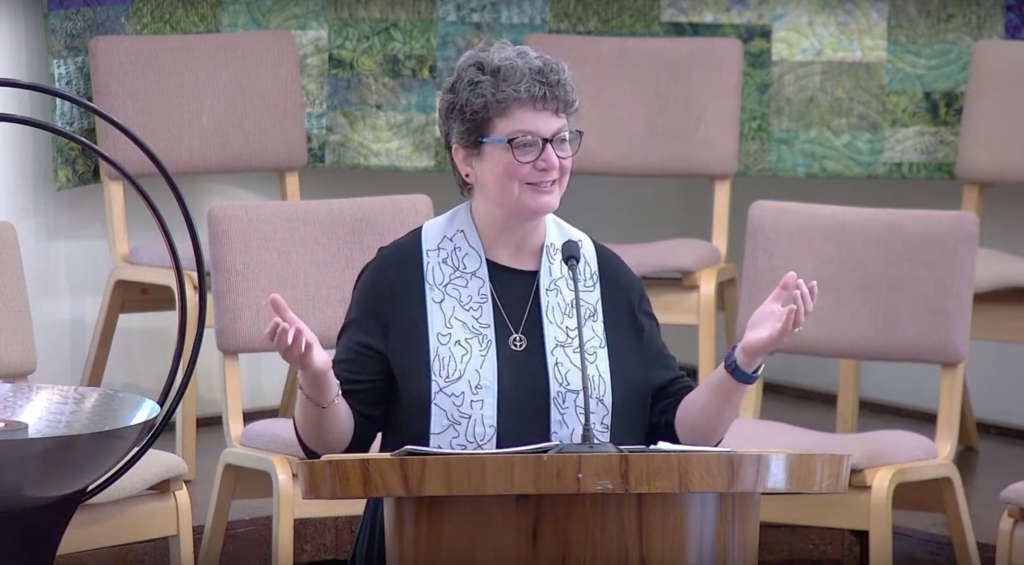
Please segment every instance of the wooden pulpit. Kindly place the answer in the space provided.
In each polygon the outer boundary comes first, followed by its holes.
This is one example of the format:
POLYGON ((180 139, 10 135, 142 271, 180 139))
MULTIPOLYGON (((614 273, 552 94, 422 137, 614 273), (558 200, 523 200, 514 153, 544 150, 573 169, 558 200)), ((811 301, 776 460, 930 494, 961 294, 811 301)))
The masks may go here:
POLYGON ((387 565, 455 564, 522 565, 564 564, 731 565, 758 563, 761 493, 846 493, 851 469, 848 455, 734 451, 706 452, 648 451, 644 452, 577 454, 489 454, 394 456, 388 454, 327 456, 320 460, 298 462, 298 476, 302 493, 306 499, 347 499, 384 498, 387 565))

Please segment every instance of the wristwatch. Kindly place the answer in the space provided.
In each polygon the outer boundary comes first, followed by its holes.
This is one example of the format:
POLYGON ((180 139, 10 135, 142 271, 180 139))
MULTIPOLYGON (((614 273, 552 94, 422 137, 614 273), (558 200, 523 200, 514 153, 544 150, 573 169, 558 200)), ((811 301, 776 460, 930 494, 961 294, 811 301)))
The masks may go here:
POLYGON ((753 372, 749 373, 742 369, 737 362, 735 354, 738 344, 731 347, 726 354, 724 362, 724 368, 736 381, 746 385, 754 384, 760 378, 765 366, 762 362, 753 372))

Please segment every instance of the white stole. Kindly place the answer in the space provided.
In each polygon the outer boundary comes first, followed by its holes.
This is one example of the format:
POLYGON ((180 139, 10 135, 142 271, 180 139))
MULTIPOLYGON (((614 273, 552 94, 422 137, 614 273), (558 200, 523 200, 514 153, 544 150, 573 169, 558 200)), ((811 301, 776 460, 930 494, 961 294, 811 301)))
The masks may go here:
MULTIPOLYGON (((470 212, 469 201, 423 224, 422 245, 427 312, 430 372, 432 377, 430 448, 466 450, 495 449, 497 433, 497 368, 495 347, 510 347, 506 342, 495 343, 494 318, 485 254, 470 212)), ((540 301, 543 314, 544 342, 532 335, 527 347, 545 347, 550 385, 550 429, 552 442, 579 443, 582 430, 584 408, 572 276, 561 257, 561 245, 568 239, 575 239, 581 247, 578 275, 595 441, 610 442, 612 397, 608 356, 595 246, 588 236, 551 213, 546 218, 546 232, 536 299, 540 301)), ((518 312, 509 317, 520 320, 518 312)))

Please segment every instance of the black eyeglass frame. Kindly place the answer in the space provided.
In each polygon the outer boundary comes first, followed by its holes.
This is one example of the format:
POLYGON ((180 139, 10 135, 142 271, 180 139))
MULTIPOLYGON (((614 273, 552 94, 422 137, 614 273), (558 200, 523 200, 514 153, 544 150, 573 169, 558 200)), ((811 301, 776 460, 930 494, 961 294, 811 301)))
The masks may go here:
POLYGON ((503 137, 487 136, 477 138, 480 143, 501 143, 508 144, 513 157, 519 162, 525 164, 529 164, 538 160, 544 153, 544 151, 548 145, 552 145, 553 150, 557 158, 564 160, 574 157, 579 151, 582 145, 584 134, 583 130, 571 129, 562 132, 552 137, 547 138, 530 135, 524 135, 507 138, 503 137), (514 142, 524 138, 528 138, 540 140, 541 144, 540 150, 537 152, 537 156, 530 160, 522 160, 516 153, 514 142), (578 134, 578 141, 575 149, 567 156, 562 156, 554 148, 553 141, 562 136, 573 133, 578 134))

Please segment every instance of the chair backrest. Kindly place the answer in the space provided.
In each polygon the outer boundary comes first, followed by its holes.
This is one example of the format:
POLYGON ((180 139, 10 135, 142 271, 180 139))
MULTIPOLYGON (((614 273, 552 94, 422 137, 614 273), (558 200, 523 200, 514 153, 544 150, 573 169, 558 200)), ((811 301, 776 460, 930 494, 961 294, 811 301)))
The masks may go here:
POLYGON ((523 43, 567 63, 581 105, 573 124, 584 132, 583 146, 572 163, 576 173, 626 176, 699 177, 713 179, 711 242, 718 248, 721 263, 727 261, 731 182, 739 167, 740 124, 744 59, 742 41, 727 37, 633 37, 537 33, 525 35, 523 43))
MULTIPOLYGON (((89 43, 89 59, 93 101, 136 133, 154 150, 173 175, 299 170, 308 163, 304 106, 297 49, 293 34, 285 29, 222 33, 167 35, 114 35, 94 37, 89 43)), ((135 175, 146 178, 158 172, 130 141, 104 121, 97 119, 97 143, 135 175)), ((104 166, 103 175, 113 179, 121 179, 117 172, 104 166)))
POLYGON ((964 103, 961 117, 955 168, 956 177, 965 182, 979 184, 1024 185, 1024 160, 1021 156, 1019 137, 1024 128, 1024 112, 1020 111, 1019 93, 1024 90, 1024 50, 1024 42, 1009 40, 980 40, 973 46, 968 72, 964 103))
POLYGON ((724 37, 629 37, 538 33, 526 35, 524 43, 565 62, 570 70, 581 106, 574 125, 584 131, 583 148, 574 159, 574 172, 609 175, 730 178, 738 169, 744 55, 741 40, 724 37))
POLYGON ((14 226, 9 222, 0 222, 0 380, 21 381, 36 371, 37 366, 36 349, 27 288, 18 235, 14 226))
POLYGON ((263 302, 273 293, 280 294, 294 311, 313 331, 326 349, 332 349, 349 304, 353 287, 358 274, 380 249, 430 219, 433 214, 432 201, 425 195, 386 196, 291 202, 222 202, 214 204, 208 212, 212 287, 218 349, 225 354, 239 354, 273 351, 272 344, 265 339, 264 332, 275 314, 263 302))
MULTIPOLYGON (((304 105, 297 48, 293 34, 283 29, 222 33, 169 35, 123 35, 97 36, 89 41, 89 59, 93 101, 131 129, 154 151, 172 175, 223 174, 242 172, 278 171, 280 177, 281 199, 299 200, 298 171, 308 163, 304 105)), ((101 167, 109 245, 115 262, 127 263, 130 249, 123 179, 111 167, 101 167)), ((124 135, 97 118, 97 144, 134 175, 141 178, 157 175, 155 167, 124 135)))
POLYGON ((779 352, 832 358, 956 365, 965 361, 968 349, 972 308, 974 268, 979 236, 978 217, 968 211, 885 209, 787 202, 757 201, 749 209, 742 273, 738 328, 742 327, 789 270, 808 280, 818 280, 820 296, 803 332, 790 336, 779 352))

